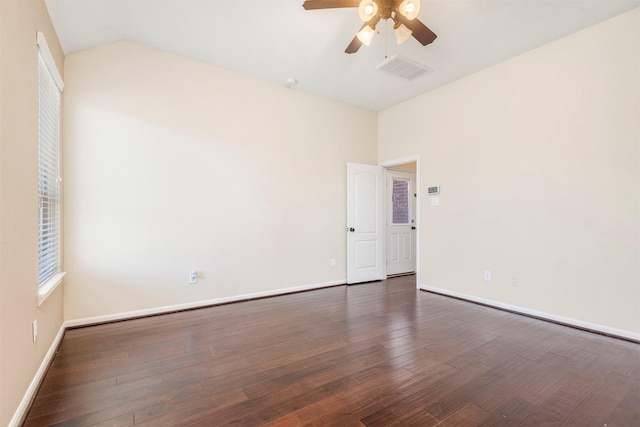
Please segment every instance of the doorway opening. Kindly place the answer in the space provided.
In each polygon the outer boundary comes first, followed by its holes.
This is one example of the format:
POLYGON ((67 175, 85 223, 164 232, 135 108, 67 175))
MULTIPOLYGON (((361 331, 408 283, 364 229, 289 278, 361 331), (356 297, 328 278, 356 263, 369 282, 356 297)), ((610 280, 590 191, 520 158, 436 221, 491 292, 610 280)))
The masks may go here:
POLYGON ((385 169, 386 181, 386 228, 385 232, 386 242, 386 271, 387 277, 415 273, 416 263, 415 253, 416 249, 415 241, 416 227, 416 204, 417 196, 415 187, 415 162, 399 165, 385 169))
POLYGON ((383 280, 390 275, 416 273, 416 283, 420 283, 419 243, 420 209, 417 196, 420 190, 420 167, 419 156, 374 165, 347 163, 347 261, 347 284, 351 284, 383 280))

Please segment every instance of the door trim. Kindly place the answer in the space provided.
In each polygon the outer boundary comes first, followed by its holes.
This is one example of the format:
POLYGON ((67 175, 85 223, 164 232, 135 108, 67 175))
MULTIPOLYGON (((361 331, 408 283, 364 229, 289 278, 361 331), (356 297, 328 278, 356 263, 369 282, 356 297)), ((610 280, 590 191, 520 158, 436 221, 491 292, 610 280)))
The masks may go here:
MULTIPOLYGON (((395 166, 413 162, 416 162, 415 180, 416 192, 416 213, 415 224, 417 231, 415 234, 415 240, 416 274, 416 288, 419 288, 419 284, 421 283, 421 258, 420 254, 421 216, 420 211, 422 196, 421 198, 420 168, 421 170, 420 154, 377 163, 379 166, 385 167, 385 180, 386 178, 386 169, 391 169, 395 166)), ((386 273, 386 265, 385 267, 385 275, 386 273)))

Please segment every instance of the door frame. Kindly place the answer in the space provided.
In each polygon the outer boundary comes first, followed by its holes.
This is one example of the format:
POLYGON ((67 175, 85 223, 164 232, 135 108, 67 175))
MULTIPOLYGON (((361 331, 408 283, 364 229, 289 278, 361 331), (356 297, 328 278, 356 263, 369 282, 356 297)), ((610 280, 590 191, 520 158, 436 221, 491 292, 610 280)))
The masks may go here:
MULTIPOLYGON (((403 164, 416 162, 415 181, 416 198, 415 203, 416 214, 415 223, 416 228, 415 239, 415 260, 416 288, 420 289, 421 268, 420 245, 421 218, 420 211, 421 201, 420 166, 420 154, 378 163, 378 165, 383 167, 385 170, 385 183, 387 178, 387 170, 403 164)), ((386 258, 386 243, 385 245, 385 260, 386 258)), ((385 263, 385 276, 386 274, 386 261, 385 263)), ((385 216, 387 216, 386 209, 385 207, 385 216)), ((388 217, 386 219, 388 222, 388 217)))

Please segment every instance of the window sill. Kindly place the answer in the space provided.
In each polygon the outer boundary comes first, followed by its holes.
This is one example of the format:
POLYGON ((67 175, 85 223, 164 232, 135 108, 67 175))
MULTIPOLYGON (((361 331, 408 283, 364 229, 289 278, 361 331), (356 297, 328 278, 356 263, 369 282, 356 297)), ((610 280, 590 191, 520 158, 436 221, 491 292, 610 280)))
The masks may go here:
POLYGON ((40 307, 44 302, 62 282, 63 277, 67 273, 63 272, 60 272, 55 275, 46 281, 39 287, 38 296, 38 307, 40 307))

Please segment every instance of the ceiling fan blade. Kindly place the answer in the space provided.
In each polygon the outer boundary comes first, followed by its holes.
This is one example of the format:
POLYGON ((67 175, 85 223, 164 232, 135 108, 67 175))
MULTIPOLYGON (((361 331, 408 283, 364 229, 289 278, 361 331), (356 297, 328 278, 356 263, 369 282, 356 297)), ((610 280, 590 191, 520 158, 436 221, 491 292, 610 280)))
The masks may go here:
POLYGON ((359 40, 357 36, 354 36, 353 40, 351 42, 347 47, 344 52, 348 54, 356 53, 362 45, 363 43, 359 40))
POLYGON ((358 7, 360 2, 361 1, 355 0, 306 0, 303 4, 304 9, 307 10, 322 9, 335 8, 358 7))
MULTIPOLYGON (((351 54, 352 53, 356 53, 363 44, 360 40, 356 35, 352 40, 350 44, 346 47, 345 53, 351 54)), ((370 20, 362 25, 362 26, 358 32, 362 30, 366 26, 370 26, 375 29, 376 26, 381 19, 379 13, 370 20)))
POLYGON ((417 40, 424 46, 425 46, 433 42, 438 36, 432 31, 418 19, 409 20, 407 19, 399 13, 396 14, 396 19, 403 24, 412 31, 412 36, 417 40))

